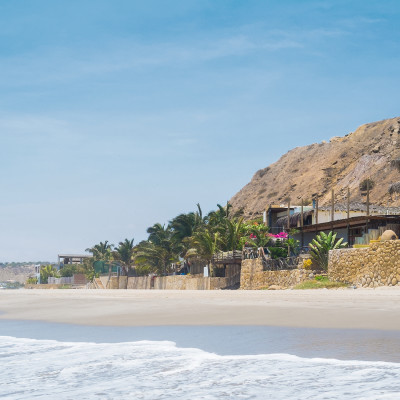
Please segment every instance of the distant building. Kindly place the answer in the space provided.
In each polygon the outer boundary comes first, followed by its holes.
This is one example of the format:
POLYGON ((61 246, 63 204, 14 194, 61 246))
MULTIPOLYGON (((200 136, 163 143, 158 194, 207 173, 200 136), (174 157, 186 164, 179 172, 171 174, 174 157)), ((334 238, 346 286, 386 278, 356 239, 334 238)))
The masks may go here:
POLYGON ((58 269, 62 269, 65 265, 76 264, 83 264, 84 260, 90 258, 91 256, 92 255, 84 254, 59 254, 58 257, 58 269))

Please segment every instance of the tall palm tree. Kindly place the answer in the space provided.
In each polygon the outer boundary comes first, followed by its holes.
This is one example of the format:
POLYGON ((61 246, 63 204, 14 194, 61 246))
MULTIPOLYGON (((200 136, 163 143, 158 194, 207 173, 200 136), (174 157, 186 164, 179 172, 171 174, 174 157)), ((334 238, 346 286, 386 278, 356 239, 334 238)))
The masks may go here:
POLYGON ((107 240, 105 242, 101 242, 97 244, 92 247, 85 250, 86 251, 92 253, 94 261, 101 261, 108 265, 109 267, 109 279, 107 280, 110 280, 112 271, 112 266, 110 261, 112 260, 112 250, 114 246, 113 244, 109 244, 107 240))
MULTIPOLYGON (((198 257, 206 261, 210 269, 211 267, 211 262, 213 255, 219 250, 220 242, 221 244, 220 235, 218 232, 211 232, 206 230, 195 232, 192 238, 191 242, 192 246, 196 251, 195 253, 199 256, 198 257)), ((194 253, 193 249, 189 249, 187 253, 191 252, 194 253)))
POLYGON ((206 218, 208 222, 208 226, 213 229, 217 229, 220 225, 224 224, 226 220, 228 220, 230 216, 230 210, 232 206, 228 201, 225 207, 224 207, 219 204, 217 204, 218 210, 214 211, 212 211, 208 214, 206 218))
POLYGON ((190 247, 190 238, 194 233, 196 231, 203 228, 206 222, 203 218, 202 211, 200 204, 197 204, 197 211, 179 215, 170 221, 170 226, 172 230, 172 239, 175 243, 176 247, 180 248, 180 255, 182 258, 190 247))
POLYGON ((168 273, 171 263, 178 261, 181 248, 180 244, 172 239, 172 230, 170 226, 166 226, 158 223, 147 229, 149 235, 148 240, 140 242, 135 251, 136 253, 135 259, 141 264, 144 264, 150 266, 154 272, 165 275, 168 273))
POLYGON ((239 250, 241 247, 241 239, 245 233, 245 226, 243 222, 243 218, 242 217, 237 220, 235 219, 226 219, 224 224, 219 227, 219 230, 221 234, 224 250, 229 251, 239 250))
POLYGON ((128 276, 129 271, 133 263, 134 249, 134 244, 133 246, 134 239, 130 240, 126 239, 122 242, 119 242, 119 243, 118 247, 116 247, 113 254, 114 258, 120 262, 126 276, 128 276))
POLYGON ((90 248, 88 248, 84 251, 92 253, 93 257, 96 261, 110 261, 112 258, 112 250, 114 246, 113 244, 109 244, 107 240, 105 242, 101 242, 97 244, 90 248))

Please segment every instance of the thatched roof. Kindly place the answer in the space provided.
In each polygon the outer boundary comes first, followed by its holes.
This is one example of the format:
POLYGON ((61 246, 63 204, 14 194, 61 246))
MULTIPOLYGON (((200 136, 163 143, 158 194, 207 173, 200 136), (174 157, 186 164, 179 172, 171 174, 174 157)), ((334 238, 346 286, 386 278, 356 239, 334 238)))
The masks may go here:
MULTIPOLYGON (((290 216, 290 227, 297 227, 298 223, 301 219, 301 213, 295 213, 291 215, 290 216)), ((276 223, 276 226, 281 227, 287 227, 287 225, 288 217, 286 216, 278 219, 276 223)), ((303 223, 305 222, 308 216, 312 215, 313 211, 314 210, 308 210, 303 213, 303 223)))

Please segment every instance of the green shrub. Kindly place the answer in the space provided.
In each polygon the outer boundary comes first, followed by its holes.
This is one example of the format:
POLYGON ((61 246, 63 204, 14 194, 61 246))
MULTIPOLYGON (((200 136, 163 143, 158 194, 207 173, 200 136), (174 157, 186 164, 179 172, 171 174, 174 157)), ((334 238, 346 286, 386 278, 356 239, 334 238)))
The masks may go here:
POLYGON ((327 270, 328 266, 328 262, 329 250, 337 249, 347 247, 347 243, 343 243, 343 238, 336 240, 337 233, 333 234, 332 230, 327 236, 323 231, 313 239, 312 243, 309 244, 310 250, 310 255, 313 263, 323 270, 327 270))
POLYGON ((286 258, 288 255, 287 248, 281 247, 268 247, 268 251, 269 250, 271 254, 271 258, 275 259, 280 258, 286 258))
POLYGON ((362 191, 367 191, 368 185, 369 183, 369 187, 370 191, 375 185, 375 183, 372 179, 368 178, 360 182, 359 189, 362 191))

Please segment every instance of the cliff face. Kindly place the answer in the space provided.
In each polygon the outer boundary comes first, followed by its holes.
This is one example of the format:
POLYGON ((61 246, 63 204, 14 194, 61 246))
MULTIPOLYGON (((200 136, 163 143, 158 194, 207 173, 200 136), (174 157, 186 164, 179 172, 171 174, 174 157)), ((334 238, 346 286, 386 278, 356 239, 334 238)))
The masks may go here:
POLYGON ((369 178, 375 183, 370 192, 370 199, 371 203, 382 205, 400 205, 399 195, 390 195, 387 190, 391 184, 400 181, 400 171, 393 166, 393 160, 400 159, 400 117, 393 118, 363 125, 353 132, 343 137, 334 137, 328 142, 317 143, 293 149, 284 155, 275 163, 256 172, 251 181, 229 200, 233 207, 233 211, 243 210, 245 218, 259 217, 269 204, 283 204, 289 196, 292 204, 300 204, 302 198, 307 203, 316 195, 320 196, 319 201, 321 205, 330 203, 331 189, 335 190, 335 201, 340 202, 346 201, 347 187, 350 188, 352 201, 364 202, 366 197, 360 190, 359 185, 365 179, 369 178))

